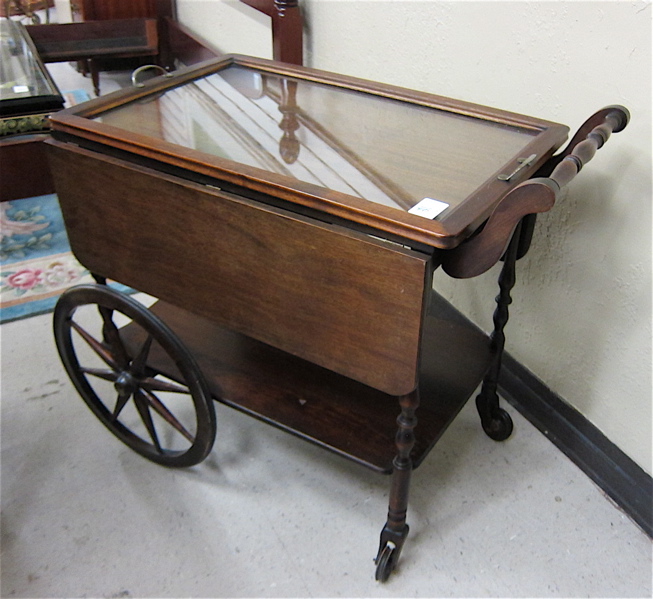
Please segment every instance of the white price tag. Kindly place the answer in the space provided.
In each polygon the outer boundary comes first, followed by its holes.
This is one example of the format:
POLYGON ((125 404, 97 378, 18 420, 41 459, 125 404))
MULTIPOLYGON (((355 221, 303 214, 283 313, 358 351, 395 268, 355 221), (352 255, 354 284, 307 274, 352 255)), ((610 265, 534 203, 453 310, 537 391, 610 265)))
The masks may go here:
POLYGON ((408 210, 409 213, 424 217, 424 218, 433 219, 449 207, 448 203, 430 198, 424 198, 414 206, 408 210))
POLYGON ((29 87, 24 85, 16 85, 14 86, 13 87, 13 92, 18 94, 19 93, 24 93, 29 92, 29 87))

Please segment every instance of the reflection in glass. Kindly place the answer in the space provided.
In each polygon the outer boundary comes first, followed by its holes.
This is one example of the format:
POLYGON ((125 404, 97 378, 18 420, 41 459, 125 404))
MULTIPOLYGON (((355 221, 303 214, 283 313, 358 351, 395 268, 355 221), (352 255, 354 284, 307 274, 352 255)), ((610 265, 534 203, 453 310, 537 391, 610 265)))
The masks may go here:
POLYGON ((0 100, 5 100, 57 94, 46 77, 27 40, 28 35, 21 24, 10 19, 0 19, 0 100))
POLYGON ((161 139, 205 153, 403 210, 408 210, 427 196, 453 206, 459 204, 519 153, 537 132, 416 104, 337 87, 264 73, 242 66, 232 65, 216 73, 169 90, 153 98, 131 103, 102 114, 97 120, 123 129, 161 139))

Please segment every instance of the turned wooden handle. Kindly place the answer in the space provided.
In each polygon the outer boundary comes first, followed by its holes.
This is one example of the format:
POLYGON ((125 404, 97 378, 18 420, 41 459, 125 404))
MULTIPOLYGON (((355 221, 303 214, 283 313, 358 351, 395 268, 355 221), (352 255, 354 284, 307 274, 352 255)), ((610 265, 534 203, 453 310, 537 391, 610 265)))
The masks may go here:
POLYGON ((513 189, 501 200, 480 231, 457 247, 443 253, 442 268, 451 276, 457 278, 469 278, 483 273, 493 266, 503 255, 518 224, 525 216, 551 210, 562 188, 567 185, 605 143, 613 132, 618 132, 624 129, 629 121, 630 115, 626 108, 617 105, 604 108, 593 115, 583 124, 565 150, 551 159, 537 174, 543 176, 526 181, 513 189))
POLYGON ((628 123, 630 116, 628 110, 621 106, 610 106, 597 113, 583 125, 565 151, 559 156, 549 178, 555 181, 561 188, 567 185, 583 167, 607 141, 612 133, 622 131, 628 123), (599 123, 595 124, 600 119, 599 123))

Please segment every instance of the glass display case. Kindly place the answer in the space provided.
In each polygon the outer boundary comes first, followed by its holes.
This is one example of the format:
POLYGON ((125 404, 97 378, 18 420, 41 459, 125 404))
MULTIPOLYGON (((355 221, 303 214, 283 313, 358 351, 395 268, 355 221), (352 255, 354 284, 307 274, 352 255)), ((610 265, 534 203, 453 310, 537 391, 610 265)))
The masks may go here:
POLYGON ((0 117, 2 125, 1 135, 48 129, 47 114, 63 108, 64 101, 56 85, 43 65, 25 28, 21 23, 8 19, 0 19, 0 117))
POLYGON ((45 68, 24 26, 19 22, 8 19, 0 19, 0 168, 2 172, 2 184, 0 188, 0 201, 4 201, 52 193, 53 184, 42 142, 50 129, 49 115, 63 108, 64 100, 56 85, 45 68))

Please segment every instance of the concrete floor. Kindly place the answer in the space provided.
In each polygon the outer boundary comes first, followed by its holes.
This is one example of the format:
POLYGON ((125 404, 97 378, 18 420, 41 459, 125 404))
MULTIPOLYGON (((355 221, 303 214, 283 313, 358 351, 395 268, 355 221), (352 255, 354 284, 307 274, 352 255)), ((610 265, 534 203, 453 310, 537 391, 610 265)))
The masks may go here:
MULTIPOLYGON (((387 508, 388 479, 222 406, 218 406, 218 438, 212 454, 202 464, 187 470, 169 470, 142 459, 109 434, 76 395, 59 361, 52 339, 50 314, 0 326, 2 364, 1 405, 2 597, 652 597, 652 541, 536 429, 511 409, 516 431, 506 443, 491 442, 482 432, 472 402, 463 411, 413 477, 409 514, 410 533, 397 573, 384 585, 375 582, 373 560, 387 508)), ((61 90, 90 86, 90 80, 80 80, 68 65, 52 65, 61 90)), ((120 76, 102 76, 104 93, 121 86, 120 76)))
POLYGON ((50 314, 1 325, 0 332, 2 355, 2 577, 1 597, 651 597, 652 548, 650 539, 541 434, 512 410, 516 431, 506 443, 494 443, 482 433, 472 402, 463 411, 413 477, 409 515, 411 530, 398 570, 384 586, 374 581, 374 558, 387 507, 388 479, 218 404, 218 438, 212 454, 201 464, 188 470, 171 470, 144 460, 109 434, 76 395, 58 359, 52 339, 50 314))

